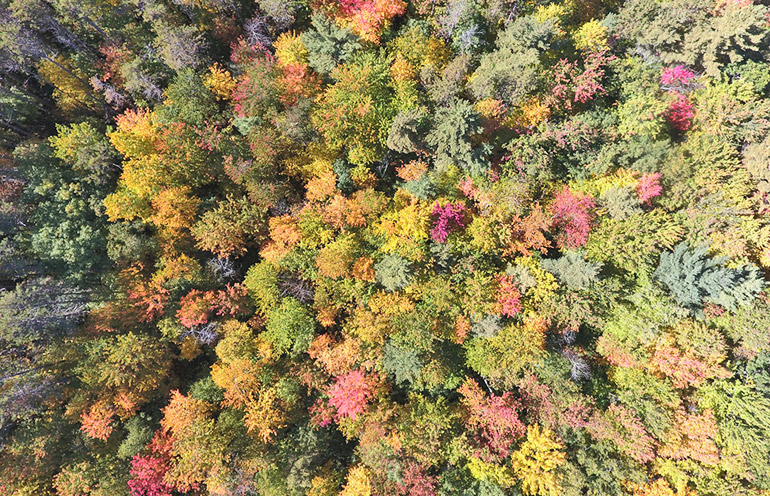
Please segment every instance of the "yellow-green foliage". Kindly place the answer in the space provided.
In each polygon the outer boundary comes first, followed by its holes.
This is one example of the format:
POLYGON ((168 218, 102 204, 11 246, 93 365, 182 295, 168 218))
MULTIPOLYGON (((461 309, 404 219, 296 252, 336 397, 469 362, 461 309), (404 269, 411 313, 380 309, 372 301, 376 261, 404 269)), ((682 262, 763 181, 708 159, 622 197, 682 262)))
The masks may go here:
POLYGON ((578 181, 574 181, 570 184, 570 188, 584 193, 593 197, 598 197, 602 195, 611 188, 635 187, 638 182, 638 173, 635 171, 621 168, 610 174, 601 176, 588 180, 578 181))
POLYGON ((528 313, 534 313, 544 302, 553 297, 559 286, 554 275, 543 270, 535 257, 520 257, 514 260, 513 265, 526 268, 531 276, 535 279, 536 285, 528 290, 524 295, 523 304, 524 311, 528 313))
POLYGON ((546 322, 540 317, 532 316, 520 325, 510 324, 504 327, 493 337, 475 337, 466 344, 468 366, 483 376, 488 377, 495 382, 508 387, 514 383, 524 368, 535 363, 541 358, 545 345, 546 322))
POLYGON ((333 496, 768 496, 770 489, 770 104, 770 5, 758 0, 312 0, 93 0, 7 0, 0 18, 0 496, 210 495, 333 496))
POLYGON ((596 20, 591 20, 583 25, 572 34, 576 49, 587 51, 594 51, 608 49, 607 34, 607 28, 596 20))

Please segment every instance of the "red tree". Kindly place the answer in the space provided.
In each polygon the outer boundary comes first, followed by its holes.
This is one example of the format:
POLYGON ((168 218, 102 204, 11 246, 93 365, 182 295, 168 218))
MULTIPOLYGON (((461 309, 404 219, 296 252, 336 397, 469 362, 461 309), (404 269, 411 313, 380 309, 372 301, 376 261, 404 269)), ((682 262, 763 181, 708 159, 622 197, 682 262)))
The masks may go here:
POLYGON ((215 307, 216 301, 216 295, 213 291, 204 292, 194 289, 182 298, 180 302, 180 308, 177 312, 177 316, 183 325, 188 328, 207 323, 215 307))
POLYGON ((149 453, 142 455, 136 454, 131 461, 132 468, 130 472, 131 478, 128 483, 131 496, 172 496, 174 487, 164 482, 165 474, 171 469, 171 457, 172 441, 169 434, 158 430, 148 448, 149 453))
POLYGON ((463 396, 461 401, 468 412, 467 424, 475 435, 474 441, 478 448, 474 455, 488 462, 500 461, 506 457, 515 443, 525 432, 525 427, 518 416, 520 405, 514 398, 512 393, 506 392, 499 396, 494 395, 486 396, 477 383, 471 379, 467 379, 457 391, 463 396))
POLYGON ((221 316, 227 315, 231 316, 246 315, 249 310, 249 306, 246 287, 242 284, 228 284, 224 290, 202 292, 196 289, 192 290, 180 300, 180 308, 176 314, 182 324, 189 328, 207 323, 213 314, 221 316))
POLYGON ((685 131, 691 127, 693 118, 695 114, 692 103, 683 95, 677 94, 674 100, 672 101, 664 115, 666 119, 674 129, 681 132, 685 131))

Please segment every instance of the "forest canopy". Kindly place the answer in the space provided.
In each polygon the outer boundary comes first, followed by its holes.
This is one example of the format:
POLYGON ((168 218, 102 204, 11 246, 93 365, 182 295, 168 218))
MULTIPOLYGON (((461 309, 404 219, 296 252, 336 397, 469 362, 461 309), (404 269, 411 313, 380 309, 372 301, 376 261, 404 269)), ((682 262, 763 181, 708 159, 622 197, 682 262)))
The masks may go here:
POLYGON ((760 496, 770 494, 770 24, 770 5, 758 0, 39 0, 0 0, 0 496, 760 496))

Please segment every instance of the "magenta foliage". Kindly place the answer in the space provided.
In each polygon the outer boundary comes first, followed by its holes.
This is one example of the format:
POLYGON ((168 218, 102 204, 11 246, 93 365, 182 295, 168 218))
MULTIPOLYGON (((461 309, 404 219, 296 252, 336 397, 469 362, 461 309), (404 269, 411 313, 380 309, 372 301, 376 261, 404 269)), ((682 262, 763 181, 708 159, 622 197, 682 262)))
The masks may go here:
POLYGON ((436 201, 431 214, 436 217, 431 232, 431 238, 436 242, 441 243, 445 243, 451 231, 455 228, 460 228, 464 227, 463 218, 463 214, 465 209, 465 205, 461 203, 454 204, 450 203, 442 206, 436 201))
POLYGON ((691 127, 693 118, 695 114, 692 103, 683 95, 679 94, 676 98, 669 106, 665 114, 667 120, 673 128, 679 131, 685 131, 691 127))
POLYGON ((586 243, 591 227, 591 210, 594 206, 593 199, 589 196, 578 196, 571 192, 568 186, 565 186, 561 192, 554 198, 551 209, 555 228, 559 231, 555 236, 558 247, 570 249, 579 248, 586 243))
POLYGON ((167 469, 165 462, 159 458, 136 455, 132 460, 131 477, 128 483, 131 496, 171 496, 174 488, 163 482, 163 478, 167 469))
POLYGON ((665 86, 676 85, 687 85, 691 80, 695 78, 695 74, 681 65, 665 68, 662 73, 660 79, 660 84, 665 86))
POLYGON ((662 188, 659 183, 661 175, 660 173, 651 173, 649 174, 643 174, 637 184, 636 190, 639 200, 644 203, 648 203, 653 198, 660 195, 662 188))

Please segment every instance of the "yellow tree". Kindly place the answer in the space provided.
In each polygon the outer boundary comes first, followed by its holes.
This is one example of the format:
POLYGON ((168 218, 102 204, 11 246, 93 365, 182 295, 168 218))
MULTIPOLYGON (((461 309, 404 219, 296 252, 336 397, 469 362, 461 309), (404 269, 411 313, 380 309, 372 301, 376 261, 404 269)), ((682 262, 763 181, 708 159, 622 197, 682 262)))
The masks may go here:
POLYGON ((369 470, 360 464, 350 469, 345 486, 339 496, 371 496, 372 492, 369 470))
POLYGON ((93 91, 88 82, 88 76, 68 59, 60 56, 53 59, 45 59, 39 65, 38 72, 41 77, 55 88, 52 95, 61 109, 66 112, 75 112, 80 109, 98 110, 103 103, 93 95, 93 91))
POLYGON ((161 122, 155 111, 128 111, 116 118, 117 130, 109 134, 110 141, 124 157, 123 169, 116 191, 105 199, 106 212, 111 221, 140 217, 145 221, 153 213, 150 205, 162 191, 172 191, 176 188, 190 188, 190 191, 213 180, 207 152, 200 146, 198 133, 189 125, 179 122, 173 123, 161 122))
POLYGON ((244 411, 245 415, 243 421, 249 432, 254 434, 263 442, 268 442, 273 434, 285 425, 285 408, 282 401, 277 396, 276 387, 265 384, 263 370, 264 360, 256 360, 260 354, 257 342, 247 325, 233 320, 221 326, 224 337, 217 345, 216 351, 219 361, 211 367, 211 376, 215 384, 224 390, 224 404, 244 411))
POLYGON ((528 495, 545 496, 557 496, 562 494, 556 470, 565 462, 566 458, 563 445, 552 431, 542 428, 535 423, 527 428, 527 439, 511 457, 511 464, 514 472, 521 481, 523 492, 528 495))

